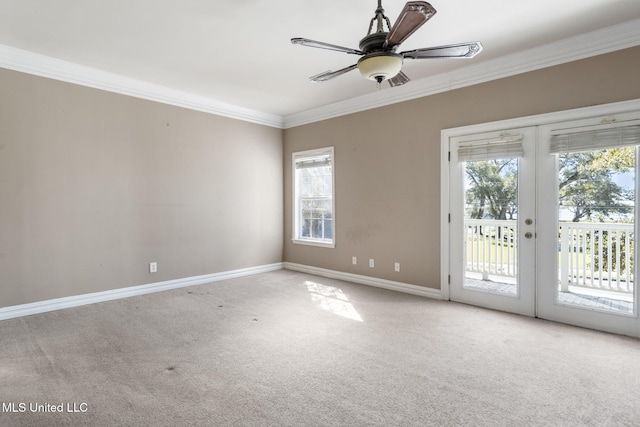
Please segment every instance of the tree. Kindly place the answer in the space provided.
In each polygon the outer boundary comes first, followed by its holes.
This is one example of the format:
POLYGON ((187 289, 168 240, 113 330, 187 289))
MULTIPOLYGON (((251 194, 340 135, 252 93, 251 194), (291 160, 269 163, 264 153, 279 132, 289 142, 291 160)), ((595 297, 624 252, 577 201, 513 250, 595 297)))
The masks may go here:
POLYGON ((559 182, 559 204, 573 213, 572 221, 577 222, 583 219, 591 220, 595 219, 603 220, 615 213, 625 214, 631 212, 632 206, 625 202, 633 200, 633 192, 624 189, 613 180, 613 174, 628 172, 635 166, 635 149, 631 147, 574 153, 560 155, 558 172, 559 182))
POLYGON ((466 202, 472 206, 468 208, 468 217, 478 219, 489 217, 493 219, 512 219, 517 212, 517 159, 502 159, 485 161, 467 162, 466 167, 467 180, 471 183, 466 193, 466 202))
MULTIPOLYGON (((627 147, 558 155, 558 184, 560 205, 572 212, 574 223, 583 220, 603 220, 616 213, 621 214, 630 213, 632 208, 633 191, 626 190, 614 181, 614 175, 631 171, 635 166, 635 147, 627 147)), ((469 218, 477 219, 488 218, 501 220, 514 218, 517 213, 517 159, 496 160, 466 162, 466 174, 469 185, 466 192, 467 214, 469 218)))

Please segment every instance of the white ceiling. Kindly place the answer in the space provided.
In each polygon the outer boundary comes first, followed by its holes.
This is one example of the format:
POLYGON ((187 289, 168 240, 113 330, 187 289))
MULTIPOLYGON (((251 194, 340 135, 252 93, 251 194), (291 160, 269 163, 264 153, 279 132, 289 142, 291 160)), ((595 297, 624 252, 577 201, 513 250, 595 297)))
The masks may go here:
MULTIPOLYGON (((359 99, 368 100, 376 96, 389 98, 421 88, 428 81, 479 67, 497 66, 503 57, 522 58, 522 51, 544 52, 543 46, 608 27, 622 25, 640 26, 640 0, 431 0, 438 13, 403 44, 401 50, 480 40, 485 51, 471 60, 450 59, 406 60, 403 70, 413 81, 399 88, 382 87, 362 78, 356 70, 325 83, 315 84, 308 81, 308 77, 327 70, 336 70, 355 63, 359 57, 338 52, 292 45, 289 38, 302 37, 354 48, 366 33, 377 4, 376 0, 92 0, 0 0, 0 46, 45 56, 176 91, 219 103, 282 118, 359 99)), ((405 0, 383 0, 383 8, 393 24, 404 4, 405 0)), ((626 45, 640 44, 640 36, 635 39, 626 45)))

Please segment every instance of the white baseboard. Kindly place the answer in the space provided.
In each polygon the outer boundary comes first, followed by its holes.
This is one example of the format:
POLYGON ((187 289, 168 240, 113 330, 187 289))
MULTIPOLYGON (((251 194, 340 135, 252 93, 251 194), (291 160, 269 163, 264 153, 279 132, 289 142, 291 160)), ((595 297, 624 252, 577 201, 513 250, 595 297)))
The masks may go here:
POLYGON ((342 272, 316 267, 287 262, 283 262, 284 269, 295 271, 302 272, 319 276, 347 281, 386 289, 406 293, 436 299, 443 299, 441 291, 435 289, 399 282, 350 273, 342 272))
POLYGON ((441 291, 420 286, 360 275, 293 263, 283 262, 216 273, 136 286, 49 300, 0 308, 0 320, 4 320, 80 306, 179 288, 204 284, 229 279, 284 269, 352 282, 435 299, 443 299, 441 291))
POLYGON ((63 309, 140 295, 202 284, 283 269, 282 263, 264 265, 204 275, 148 284, 112 290, 55 299, 7 307, 0 309, 0 320, 4 320, 63 309))

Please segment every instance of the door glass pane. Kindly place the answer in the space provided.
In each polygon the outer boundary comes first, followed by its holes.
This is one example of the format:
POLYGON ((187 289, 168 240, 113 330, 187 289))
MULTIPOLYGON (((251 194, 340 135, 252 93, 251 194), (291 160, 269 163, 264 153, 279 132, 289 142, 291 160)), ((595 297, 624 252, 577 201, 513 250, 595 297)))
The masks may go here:
POLYGON ((597 150, 586 152, 562 154, 557 156, 558 208, 559 227, 558 232, 558 270, 557 303, 593 310, 632 315, 634 311, 634 297, 635 209, 636 147, 597 150))
POLYGON ((518 176, 518 159, 500 159, 496 160, 472 161, 464 163, 465 177, 464 205, 465 209, 464 221, 465 237, 465 269, 464 288, 474 290, 492 292, 512 296, 518 296, 517 275, 518 271, 517 254, 518 176))

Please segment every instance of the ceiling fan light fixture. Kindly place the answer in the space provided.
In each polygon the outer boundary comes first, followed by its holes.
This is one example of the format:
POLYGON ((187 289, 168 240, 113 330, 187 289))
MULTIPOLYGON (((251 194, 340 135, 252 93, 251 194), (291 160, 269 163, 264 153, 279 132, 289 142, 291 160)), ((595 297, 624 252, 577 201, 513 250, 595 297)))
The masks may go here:
POLYGON ((390 52, 377 52, 375 53, 366 55, 358 61, 358 69, 363 77, 380 83, 385 80, 395 77, 401 70, 403 62, 403 59, 401 55, 390 52))
POLYGON ((378 6, 375 12, 375 16, 371 19, 367 35, 360 41, 359 50, 304 38, 292 38, 291 43, 305 46, 342 52, 362 56, 357 63, 335 71, 328 71, 309 78, 313 82, 324 82, 358 68, 363 77, 378 82, 378 88, 383 81, 388 80, 391 87, 403 85, 410 81, 409 77, 401 71, 404 59, 449 58, 472 58, 482 50, 482 45, 478 42, 464 43, 411 50, 396 53, 400 45, 436 13, 435 8, 425 1, 419 0, 412 0, 407 2, 393 26, 385 15, 382 6, 382 0, 378 0, 378 6), (385 23, 388 30, 385 32, 385 23))

